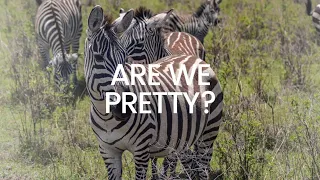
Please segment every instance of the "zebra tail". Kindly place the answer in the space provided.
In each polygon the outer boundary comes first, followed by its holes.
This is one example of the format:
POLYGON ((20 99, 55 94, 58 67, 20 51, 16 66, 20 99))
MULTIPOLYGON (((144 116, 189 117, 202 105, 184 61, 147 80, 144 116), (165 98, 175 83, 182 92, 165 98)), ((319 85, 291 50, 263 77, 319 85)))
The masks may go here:
POLYGON ((63 77, 64 77, 66 76, 64 75, 68 73, 71 68, 72 70, 72 67, 70 63, 65 59, 60 63, 60 70, 62 71, 60 71, 63 77), (63 74, 64 72, 65 74, 63 74))
POLYGON ((306 14, 309 16, 311 16, 313 11, 312 10, 312 4, 311 0, 307 0, 306 4, 305 2, 306 8, 306 14))

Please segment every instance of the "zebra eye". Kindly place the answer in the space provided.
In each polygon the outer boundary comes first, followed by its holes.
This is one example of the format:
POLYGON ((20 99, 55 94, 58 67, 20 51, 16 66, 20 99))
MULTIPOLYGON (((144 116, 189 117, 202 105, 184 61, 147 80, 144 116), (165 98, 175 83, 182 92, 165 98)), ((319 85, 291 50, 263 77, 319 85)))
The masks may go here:
POLYGON ((97 62, 103 62, 104 60, 103 56, 99 54, 94 54, 94 56, 97 62))

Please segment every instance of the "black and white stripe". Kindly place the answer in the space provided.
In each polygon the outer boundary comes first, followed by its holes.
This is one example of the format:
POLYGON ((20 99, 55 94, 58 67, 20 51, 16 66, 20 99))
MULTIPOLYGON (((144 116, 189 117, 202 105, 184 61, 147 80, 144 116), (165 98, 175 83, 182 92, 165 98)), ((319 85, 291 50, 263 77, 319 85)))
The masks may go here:
MULTIPOLYGON (((198 68, 200 64, 206 64, 203 60, 195 56, 185 55, 176 55, 168 56, 156 62, 160 66, 156 71, 161 75, 153 80, 161 83, 160 86, 143 85, 138 82, 134 85, 127 86, 122 84, 111 85, 116 67, 120 64, 124 65, 126 73, 121 76, 130 78, 130 74, 132 65, 125 63, 127 55, 116 34, 120 34, 129 27, 133 17, 133 11, 128 11, 119 22, 113 24, 109 22, 104 21, 102 7, 96 6, 91 12, 88 21, 87 39, 85 45, 85 76, 87 87, 91 100, 90 120, 92 128, 98 139, 100 151, 108 171, 108 179, 121 179, 122 167, 121 160, 121 156, 124 150, 130 151, 134 156, 136 171, 136 179, 146 179, 146 174, 148 163, 150 157, 162 157, 168 155, 174 151, 181 152, 187 151, 190 146, 195 145, 195 152, 194 153, 201 168, 197 170, 201 179, 208 179, 207 173, 212 153, 212 146, 221 122, 222 104, 223 96, 219 82, 215 74, 211 68, 204 69, 211 75, 205 79, 205 82, 210 82, 210 86, 199 86, 197 77, 193 80, 192 85, 187 85, 183 77, 181 81, 181 86, 175 86, 167 68, 171 65, 176 68, 185 65, 187 69, 198 68), (111 91, 119 92, 128 91, 137 94, 145 92, 188 92, 188 95, 192 97, 195 92, 213 91, 216 96, 214 103, 209 104, 210 110, 208 114, 203 113, 206 97, 199 97, 193 109, 195 113, 191 114, 188 112, 189 108, 184 97, 178 97, 178 113, 172 113, 173 99, 167 96, 162 96, 163 106, 163 113, 157 113, 157 104, 158 100, 154 95, 144 97, 152 103, 144 107, 152 112, 151 114, 131 113, 121 114, 121 107, 117 106, 111 108, 111 113, 106 113, 105 92, 113 92, 111 91), (211 127, 210 131, 205 127, 211 127)), ((140 103, 139 101, 135 105, 136 109, 140 103)), ((147 76, 143 76, 143 80, 147 80, 147 76)))
POLYGON ((42 2, 41 0, 36 0, 39 5, 37 12, 35 24, 35 28, 37 36, 37 41, 41 56, 45 63, 45 65, 51 64, 54 68, 54 78, 55 82, 58 87, 65 83, 69 83, 69 79, 71 74, 73 74, 73 81, 75 85, 77 82, 76 74, 79 44, 79 40, 82 32, 82 27, 81 4, 79 0, 46 0, 42 2), (50 48, 54 57, 50 61, 50 48), (72 56, 70 53, 70 45, 72 48, 72 56))

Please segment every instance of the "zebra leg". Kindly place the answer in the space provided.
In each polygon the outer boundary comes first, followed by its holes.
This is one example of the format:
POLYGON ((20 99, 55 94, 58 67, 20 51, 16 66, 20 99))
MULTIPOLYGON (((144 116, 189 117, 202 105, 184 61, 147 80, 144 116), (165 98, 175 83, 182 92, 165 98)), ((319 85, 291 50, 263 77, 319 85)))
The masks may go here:
MULTIPOLYGON (((82 30, 82 24, 79 32, 80 33, 78 33, 76 38, 73 39, 71 43, 72 45, 72 53, 77 53, 78 55, 79 43, 79 42, 82 30)), ((75 67, 72 68, 74 69, 73 73, 74 77, 73 75, 73 82, 76 88, 78 83, 76 74, 77 66, 78 59, 74 65, 75 67)))
POLYGON ((51 78, 51 74, 49 70, 47 68, 49 64, 50 60, 49 46, 42 42, 43 41, 38 41, 38 44, 41 57, 43 61, 42 68, 45 69, 46 73, 47 73, 47 77, 50 83, 51 78))
POLYGON ((195 174, 192 174, 192 179, 204 179, 208 180, 209 178, 210 166, 210 162, 212 157, 213 147, 213 140, 210 141, 212 142, 206 142, 208 143, 203 142, 197 143, 195 146, 195 160, 193 160, 193 169, 197 171, 196 172, 195 174))
POLYGON ((157 167, 157 158, 151 158, 152 172, 152 178, 150 179, 155 180, 159 179, 157 167))
POLYGON ((146 178, 147 171, 149 159, 150 159, 149 149, 147 148, 140 148, 140 150, 135 152, 134 154, 135 166, 136 176, 136 180, 145 180, 146 178))
POLYGON ((188 149, 187 150, 180 154, 179 157, 184 170, 184 173, 182 174, 180 174, 180 178, 187 179, 194 179, 196 172, 194 164, 194 152, 192 150, 188 149))
POLYGON ((121 180, 122 178, 122 160, 121 162, 122 152, 120 151, 113 151, 107 150, 99 145, 100 153, 104 161, 106 167, 108 171, 108 179, 111 180, 121 180))
POLYGON ((177 158, 175 154, 171 154, 164 158, 163 165, 163 169, 161 175, 165 177, 165 178, 170 177, 168 178, 172 178, 176 176, 175 171, 177 164, 178 159, 177 158))
POLYGON ((40 41, 39 43, 38 41, 38 45, 41 57, 43 61, 43 68, 45 68, 49 65, 50 59, 49 46, 44 43, 40 41))
POLYGON ((74 89, 76 89, 78 84, 77 77, 77 62, 75 62, 71 64, 73 72, 73 79, 74 89))
MULTIPOLYGON (((82 29, 82 23, 79 30, 79 31, 77 35, 74 39, 73 38, 71 43, 72 47, 72 53, 75 53, 79 55, 78 52, 79 47, 79 43, 81 35, 82 29)), ((76 74, 77 66, 78 58, 74 65, 76 67, 73 67, 73 71, 74 69, 73 73, 74 77, 73 75, 73 82, 76 88, 78 83, 76 74)))
POLYGON ((209 121, 208 122, 204 132, 196 143, 194 147, 195 153, 195 158, 197 158, 193 162, 194 165, 197 170, 197 175, 198 175, 200 179, 209 179, 210 163, 212 157, 213 149, 213 144, 218 134, 220 123, 221 125, 222 112, 223 102, 222 104, 223 94, 221 93, 216 96, 216 98, 215 102, 211 104, 210 109, 209 121))

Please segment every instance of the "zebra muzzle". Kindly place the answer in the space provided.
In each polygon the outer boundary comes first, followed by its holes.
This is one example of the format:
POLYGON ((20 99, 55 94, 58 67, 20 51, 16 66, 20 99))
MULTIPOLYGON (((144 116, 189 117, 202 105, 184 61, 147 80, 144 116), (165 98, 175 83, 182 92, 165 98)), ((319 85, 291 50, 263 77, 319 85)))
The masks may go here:
POLYGON ((214 22, 214 26, 216 26, 220 23, 222 22, 221 18, 217 18, 214 22))
MULTIPOLYGON (((127 106, 126 109, 126 111, 123 111, 122 102, 121 102, 122 100, 121 99, 119 103, 115 105, 111 105, 110 108, 111 111, 115 119, 119 121, 127 121, 130 117, 132 113, 131 109, 127 106)), ((120 94, 122 94, 124 92, 129 92, 129 88, 125 86, 119 85, 117 86, 116 87, 116 92, 120 94)), ((130 102, 133 101, 133 97, 132 96, 128 96, 126 100, 130 102)))
MULTIPOLYGON (((127 121, 130 117, 132 113, 131 109, 127 106, 126 109, 125 114, 122 108, 122 104, 120 101, 120 103, 116 105, 112 105, 110 108, 112 113, 114 117, 117 121, 127 121)), ((131 100, 129 99, 128 99, 129 101, 131 100)))

